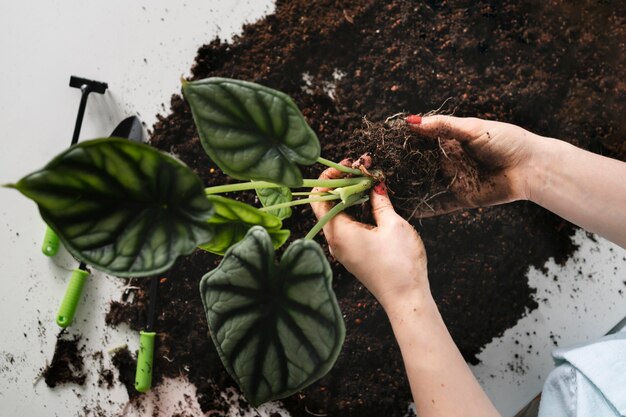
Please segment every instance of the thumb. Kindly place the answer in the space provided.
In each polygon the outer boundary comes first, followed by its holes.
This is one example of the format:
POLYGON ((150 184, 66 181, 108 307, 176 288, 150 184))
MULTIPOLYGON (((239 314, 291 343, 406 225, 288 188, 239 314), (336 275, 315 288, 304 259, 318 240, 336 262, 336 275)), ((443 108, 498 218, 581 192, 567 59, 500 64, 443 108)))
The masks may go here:
POLYGON ((371 202, 373 215, 378 227, 384 227, 394 221, 396 221, 399 216, 395 211, 388 195, 387 189, 383 181, 375 186, 371 193, 370 200, 371 202))

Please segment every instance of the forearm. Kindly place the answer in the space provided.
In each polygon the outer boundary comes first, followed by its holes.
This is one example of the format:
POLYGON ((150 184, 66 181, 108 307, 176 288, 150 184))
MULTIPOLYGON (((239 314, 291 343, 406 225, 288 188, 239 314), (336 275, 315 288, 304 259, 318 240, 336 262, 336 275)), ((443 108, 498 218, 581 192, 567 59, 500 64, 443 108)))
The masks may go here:
POLYGON ((598 234, 626 248, 626 163, 588 152, 556 139, 542 138, 541 150, 528 167, 529 194, 528 198, 532 201, 585 229, 598 234))
POLYGON ((419 417, 452 416, 475 416, 486 417, 499 415, 497 411, 480 386, 459 352, 442 319, 432 298, 428 296, 424 301, 417 298, 406 297, 405 301, 393 303, 393 307, 387 310, 395 335, 401 350, 417 411, 419 417))

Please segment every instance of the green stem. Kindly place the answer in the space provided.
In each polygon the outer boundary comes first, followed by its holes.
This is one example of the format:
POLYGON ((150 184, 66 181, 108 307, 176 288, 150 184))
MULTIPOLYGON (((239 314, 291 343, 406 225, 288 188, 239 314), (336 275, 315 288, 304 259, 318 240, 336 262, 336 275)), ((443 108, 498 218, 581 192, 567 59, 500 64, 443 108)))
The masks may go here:
POLYGON ((319 163, 336 169, 342 172, 351 174, 359 176, 363 176, 363 174, 360 170, 348 167, 345 166, 326 159, 321 157, 319 157, 317 161, 319 163))
POLYGON ((281 186, 274 183, 262 181, 247 182, 231 184, 216 186, 205 188, 205 194, 217 194, 238 191, 250 190, 260 188, 277 188, 281 186))
POLYGON ((343 187, 330 191, 330 193, 340 196, 343 202, 347 202, 351 196, 361 194, 372 187, 372 183, 373 183, 371 178, 365 178, 360 182, 350 186, 343 187))
MULTIPOLYGON (((264 188, 277 188, 282 187, 282 185, 264 181, 252 181, 247 182, 209 187, 204 189, 206 194, 215 194, 264 188)), ((361 178, 344 178, 342 179, 328 179, 324 180, 316 179, 304 179, 301 188, 309 188, 318 187, 333 188, 344 187, 356 184, 364 180, 361 178)))
POLYGON ((325 195, 329 195, 329 193, 327 192, 319 191, 321 192, 316 192, 310 191, 312 192, 292 192, 292 196, 308 196, 319 195, 321 196, 325 195))
POLYGON ((361 204, 369 199, 368 195, 363 197, 352 199, 346 203, 342 202, 338 203, 332 208, 324 215, 320 218, 316 225, 308 232, 305 238, 310 240, 314 238, 331 219, 344 210, 354 205, 361 204))
POLYGON ((333 195, 326 196, 321 196, 294 200, 287 202, 264 207, 259 209, 261 211, 266 211, 299 205, 304 204, 326 201, 339 200, 341 196, 333 195))
POLYGON ((331 179, 307 179, 303 180, 303 187, 308 188, 318 187, 331 188, 335 188, 344 187, 360 183, 363 179, 362 177, 360 178, 353 178, 331 179))

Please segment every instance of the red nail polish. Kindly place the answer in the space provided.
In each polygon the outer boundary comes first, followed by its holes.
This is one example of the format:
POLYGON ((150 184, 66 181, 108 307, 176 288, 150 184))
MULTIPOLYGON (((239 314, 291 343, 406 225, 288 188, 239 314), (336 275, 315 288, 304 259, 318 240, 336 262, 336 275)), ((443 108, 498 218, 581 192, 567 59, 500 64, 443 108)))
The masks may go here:
POLYGON ((374 192, 379 195, 386 195, 387 191, 386 186, 384 182, 381 182, 374 187, 374 192))
POLYGON ((418 115, 409 115, 404 119, 406 123, 417 125, 421 124, 422 120, 422 116, 418 115))

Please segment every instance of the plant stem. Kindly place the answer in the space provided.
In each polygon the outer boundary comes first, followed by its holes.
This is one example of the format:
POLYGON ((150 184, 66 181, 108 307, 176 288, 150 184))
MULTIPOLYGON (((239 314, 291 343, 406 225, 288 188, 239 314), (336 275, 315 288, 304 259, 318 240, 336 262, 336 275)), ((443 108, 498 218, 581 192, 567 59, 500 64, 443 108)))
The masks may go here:
POLYGON ((340 196, 343 202, 347 202, 351 196, 361 194, 372 187, 372 182, 371 178, 363 178, 361 182, 353 185, 339 188, 330 191, 330 193, 340 196))
POLYGON ((281 186, 270 182, 260 181, 251 181, 240 183, 230 184, 205 188, 205 194, 217 194, 237 191, 241 191, 254 189, 259 188, 277 188, 281 186))
POLYGON ((329 195, 329 193, 327 192, 319 191, 321 192, 316 192, 310 191, 312 192, 292 192, 292 196, 304 196, 323 195, 329 195))
MULTIPOLYGON (((247 182, 216 186, 205 188, 205 194, 215 194, 256 189, 265 188, 277 188, 282 187, 282 185, 264 181, 252 181, 247 182)), ((323 187, 330 188, 344 187, 356 184, 363 180, 363 178, 345 178, 341 179, 328 179, 324 180, 316 179, 304 179, 301 188, 323 187)))
POLYGON ((304 204, 316 202, 328 201, 335 200, 339 200, 341 196, 335 195, 327 195, 325 196, 320 196, 308 198, 293 200, 289 202, 281 203, 269 206, 264 207, 259 209, 261 211, 266 211, 299 205, 304 204))
POLYGON ((334 188, 344 187, 360 183, 364 179, 361 177, 359 178, 353 178, 331 179, 327 179, 323 180, 317 179, 304 179, 302 187, 311 188, 315 187, 334 188))
POLYGON ((363 197, 351 200, 346 203, 340 202, 332 208, 323 216, 319 220, 315 226, 309 231, 305 237, 305 239, 312 240, 322 229, 331 219, 344 210, 354 205, 361 204, 369 199, 368 195, 363 197))
POLYGON ((319 157, 317 161, 319 163, 336 169, 342 172, 343 172, 359 176, 363 176, 363 174, 360 170, 348 167, 345 166, 326 159, 321 157, 319 157))

